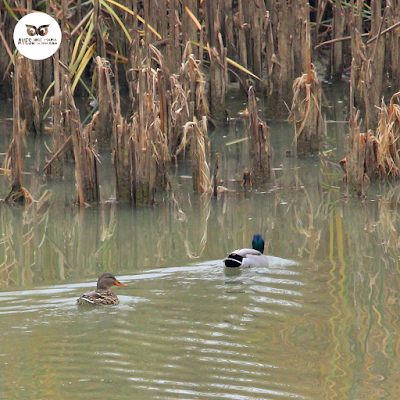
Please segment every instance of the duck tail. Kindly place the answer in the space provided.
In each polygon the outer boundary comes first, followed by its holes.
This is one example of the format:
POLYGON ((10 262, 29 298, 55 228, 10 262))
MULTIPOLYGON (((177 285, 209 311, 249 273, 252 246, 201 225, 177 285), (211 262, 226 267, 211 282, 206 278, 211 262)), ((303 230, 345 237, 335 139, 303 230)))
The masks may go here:
POLYGON ((225 266, 228 267, 239 267, 242 265, 243 261, 243 257, 237 254, 233 253, 230 253, 224 260, 225 266))

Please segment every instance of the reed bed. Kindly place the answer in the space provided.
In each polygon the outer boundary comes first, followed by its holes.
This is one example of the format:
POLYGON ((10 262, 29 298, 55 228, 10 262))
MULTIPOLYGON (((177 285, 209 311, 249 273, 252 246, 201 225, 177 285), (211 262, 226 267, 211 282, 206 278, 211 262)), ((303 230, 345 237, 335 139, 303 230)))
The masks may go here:
MULTIPOLYGON (((280 2, 265 0, 258 4, 222 0, 212 3, 205 3, 199 0, 191 0, 183 5, 176 0, 155 2, 97 1, 84 4, 64 1, 45 8, 47 12, 58 18, 66 39, 62 45, 60 59, 71 75, 72 90, 86 91, 84 77, 96 57, 113 59, 117 56, 118 62, 127 65, 133 60, 134 67, 139 67, 147 57, 151 57, 150 45, 155 46, 163 57, 165 67, 173 74, 179 70, 186 43, 192 43, 195 58, 210 63, 210 81, 212 85, 211 110, 216 110, 215 117, 219 117, 229 75, 229 80, 239 80, 246 91, 253 82, 257 92, 263 91, 269 94, 273 103, 277 98, 291 102, 293 94, 291 89, 294 79, 304 73, 307 67, 307 40, 310 33, 314 47, 312 58, 317 61, 329 59, 324 73, 329 79, 340 80, 345 69, 350 67, 351 61, 360 51, 365 57, 365 83, 371 86, 367 92, 374 97, 372 104, 378 105, 384 89, 385 75, 398 81, 398 10, 396 4, 388 3, 384 13, 380 12, 382 2, 368 3, 362 0, 354 2, 319 2, 311 8, 307 0, 280 2), (354 38, 354 31, 359 32, 365 44, 365 50, 354 38), (384 52, 388 54, 389 62, 381 62, 384 52), (298 35, 292 35, 294 27, 298 35)), ((4 45, 0 49, 0 72, 4 79, 4 86, 10 85, 10 60, 13 56, 12 31, 18 17, 35 8, 37 1, 27 1, 26 10, 16 1, 7 1, 8 7, 3 13, 0 39, 4 45)), ((52 59, 38 67, 34 72, 37 88, 44 94, 53 76, 52 59)))
MULTIPOLYGON (((184 126, 202 121, 204 116, 215 125, 227 116, 225 98, 230 82, 237 81, 246 92, 252 85, 257 94, 264 94, 272 112, 283 112, 285 102, 292 102, 291 116, 296 130, 297 154, 318 153, 321 133, 321 94, 318 74, 310 68, 311 60, 326 67, 319 73, 330 80, 340 80, 346 68, 351 68, 351 85, 350 108, 359 108, 368 132, 376 132, 379 123, 377 108, 388 83, 387 76, 395 84, 399 82, 398 17, 399 13, 397 3, 367 2, 360 0, 353 2, 319 2, 312 8, 307 1, 264 1, 259 4, 220 0, 213 3, 191 0, 184 4, 176 0, 153 2, 105 0, 82 4, 64 0, 46 6, 46 11, 58 19, 65 37, 55 58, 34 65, 26 60, 22 60, 20 112, 26 125, 26 132, 41 134, 43 130, 44 105, 52 93, 53 142, 46 166, 47 175, 62 177, 63 158, 75 143, 64 118, 66 114, 77 116, 70 100, 66 103, 62 76, 69 76, 71 96, 83 94, 99 106, 97 113, 91 116, 87 132, 92 137, 86 141, 88 184, 81 183, 78 187, 89 187, 96 193, 96 145, 114 152, 114 163, 122 162, 130 171, 129 182, 121 176, 118 186, 122 191, 122 180, 130 193, 116 197, 135 203, 155 201, 150 193, 168 186, 165 169, 170 160, 179 162, 185 142, 184 126), (119 75, 117 83, 129 88, 132 106, 129 116, 116 111, 116 84, 111 59, 127 72, 119 75), (125 150, 114 150, 116 136, 129 134, 129 139, 119 139, 125 150)), ((11 35, 17 19, 38 6, 38 2, 29 0, 25 9, 16 1, 7 2, 8 7, 2 10, 0 60, 3 93, 11 95, 11 73, 17 62, 11 35)), ((395 177, 397 167, 392 144, 392 159, 377 153, 378 163, 395 177)), ((366 167, 369 175, 383 176, 373 165, 366 167)), ((100 193, 78 201, 99 200, 100 193)), ((373 137, 372 133, 364 136, 366 141, 373 137)), ((372 138, 371 151, 377 146, 372 138)), ((74 129, 83 131, 78 122, 74 129)), ((121 175, 124 168, 116 167, 121 175)))
POLYGON ((382 99, 379 122, 376 135, 379 146, 379 152, 377 152, 376 163, 378 163, 380 175, 376 176, 376 178, 385 179, 395 179, 400 177, 400 164, 399 153, 400 147, 399 143, 400 137, 400 105, 399 100, 400 96, 400 92, 399 92, 392 96, 388 107, 382 99))
POLYGON ((350 193, 361 195, 365 194, 365 188, 369 182, 380 181, 396 180, 400 178, 399 138, 400 130, 400 106, 399 102, 400 92, 393 95, 388 106, 382 101, 380 110, 378 127, 375 134, 370 130, 365 133, 360 133, 360 123, 358 122, 359 112, 353 114, 353 118, 350 122, 349 149, 345 160, 340 161, 346 174, 345 177, 350 193))

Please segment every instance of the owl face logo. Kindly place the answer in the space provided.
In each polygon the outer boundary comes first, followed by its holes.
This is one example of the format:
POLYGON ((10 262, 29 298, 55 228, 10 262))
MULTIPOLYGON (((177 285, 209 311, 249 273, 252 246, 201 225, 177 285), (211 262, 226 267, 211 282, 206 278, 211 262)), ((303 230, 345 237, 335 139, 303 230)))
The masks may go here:
POLYGON ((44 25, 37 27, 36 27, 33 25, 27 25, 26 23, 27 31, 28 35, 33 36, 39 35, 40 36, 46 36, 48 32, 49 23, 48 25, 44 25))

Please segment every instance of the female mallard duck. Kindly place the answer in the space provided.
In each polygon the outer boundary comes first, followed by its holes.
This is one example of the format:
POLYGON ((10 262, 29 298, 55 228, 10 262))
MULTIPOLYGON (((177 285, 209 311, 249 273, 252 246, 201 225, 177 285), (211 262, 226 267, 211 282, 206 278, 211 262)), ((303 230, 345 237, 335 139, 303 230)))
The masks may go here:
POLYGON ((109 288, 114 285, 119 286, 126 287, 127 285, 120 283, 115 277, 115 276, 109 273, 103 273, 99 278, 97 282, 97 289, 89 291, 81 295, 81 296, 77 301, 78 305, 90 304, 99 305, 115 305, 119 304, 119 299, 109 288))
POLYGON ((255 234, 252 241, 252 249, 246 248, 236 250, 230 254, 224 259, 225 267, 268 267, 268 262, 267 258, 263 255, 264 247, 264 241, 261 235, 255 234))

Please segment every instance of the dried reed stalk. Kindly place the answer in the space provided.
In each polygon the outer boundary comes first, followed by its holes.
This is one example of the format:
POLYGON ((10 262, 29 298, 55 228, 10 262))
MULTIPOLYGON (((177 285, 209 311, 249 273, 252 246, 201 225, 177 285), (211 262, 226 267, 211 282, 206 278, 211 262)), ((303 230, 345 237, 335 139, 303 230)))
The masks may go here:
POLYGON ((90 134, 93 128, 95 121, 93 120, 86 126, 84 131, 82 132, 79 110, 76 108, 72 93, 69 79, 65 76, 64 79, 63 94, 65 97, 65 104, 68 108, 63 110, 64 118, 64 130, 67 137, 72 136, 74 154, 78 196, 78 202, 81 206, 87 203, 99 202, 100 199, 97 172, 97 156, 90 143, 90 134))
POLYGON ((5 199, 5 203, 17 203, 25 205, 27 204, 31 204, 33 200, 33 199, 28 190, 21 186, 21 184, 16 180, 15 180, 12 185, 10 193, 9 193, 5 199))
POLYGON ((26 121, 22 117, 20 110, 21 105, 20 90, 21 81, 20 77, 24 57, 20 55, 16 57, 14 69, 13 86, 13 139, 9 151, 11 159, 11 178, 12 182, 17 182, 22 186, 22 152, 21 135, 26 134, 26 121))
MULTIPOLYGON (((342 77, 343 69, 343 41, 337 41, 332 44, 331 49, 331 58, 332 62, 331 69, 331 73, 333 81, 340 82, 342 77)), ((332 33, 333 39, 344 37, 345 25, 346 20, 344 14, 344 10, 342 6, 341 0, 335 0, 333 8, 333 15, 334 17, 332 23, 332 33)))
POLYGON ((61 84, 60 79, 60 75, 59 52, 57 51, 54 56, 54 96, 51 101, 52 113, 52 124, 53 128, 52 135, 52 158, 47 164, 44 170, 48 176, 57 177, 61 178, 63 175, 63 162, 62 164, 63 157, 62 152, 57 151, 62 147, 65 140, 62 130, 63 123, 62 104, 61 105, 62 98, 60 95, 61 84))
MULTIPOLYGON (((182 87, 186 92, 186 97, 188 102, 193 104, 191 107, 194 113, 199 119, 203 116, 207 116, 210 112, 207 99, 208 95, 206 88, 206 80, 201 68, 201 61, 195 58, 194 54, 190 52, 189 42, 185 49, 182 66, 180 70, 180 74, 179 78, 182 83, 182 87)), ((189 118, 193 117, 189 114, 189 118)))
POLYGON ((130 83, 130 91, 136 95, 137 109, 132 118, 130 142, 132 190, 134 204, 153 204, 155 200, 154 196, 157 189, 165 188, 166 184, 166 164, 170 158, 166 128, 165 111, 164 108, 160 117, 160 109, 166 105, 165 98, 161 102, 157 90, 161 84, 159 72, 147 66, 134 71, 132 71, 134 78, 130 83))
POLYGON ((400 137, 400 103, 399 105, 400 91, 392 96, 388 108, 382 100, 381 105, 379 122, 376 134, 379 145, 378 159, 377 160, 380 170, 379 178, 387 179, 400 178, 400 164, 399 153, 400 147, 399 143, 400 137))
POLYGON ((43 129, 43 118, 42 101, 40 95, 40 91, 35 80, 35 75, 33 69, 33 61, 28 59, 22 55, 18 55, 14 62, 19 64, 19 74, 17 79, 19 80, 19 91, 17 95, 19 98, 19 111, 21 120, 26 120, 26 133, 30 133, 41 134, 43 129))
MULTIPOLYGON (((237 29, 236 33, 237 41, 237 56, 239 64, 243 67, 247 69, 248 67, 248 59, 246 37, 246 31, 249 27, 248 22, 245 23, 245 19, 244 10, 248 5, 248 1, 245 7, 243 7, 244 0, 238 0, 237 7, 237 12, 236 16, 237 18, 237 23, 236 25, 237 29)), ((244 85, 244 88, 247 92, 248 88, 248 84, 246 81, 246 76, 241 70, 238 75, 241 76, 241 81, 244 85)))
POLYGON ((217 179, 219 167, 219 163, 220 157, 219 153, 216 153, 215 156, 215 160, 213 174, 212 184, 213 192, 213 196, 216 197, 217 197, 218 193, 218 179, 217 179))
MULTIPOLYGON (((258 4, 251 2, 246 4, 246 11, 249 17, 250 24, 251 28, 248 32, 249 38, 251 45, 248 49, 250 54, 248 59, 249 63, 249 68, 256 76, 261 77, 263 76, 264 70, 266 63, 266 57, 264 57, 264 49, 266 38, 269 34, 270 25, 269 22, 269 14, 263 1, 258 4), (247 6, 251 4, 251 8, 247 6)), ((260 92, 265 89, 265 85, 259 80, 255 80, 254 84, 256 92, 260 92)))
POLYGON ((204 193, 209 193, 211 189, 210 170, 207 161, 208 151, 209 145, 207 131, 207 118, 205 116, 199 123, 196 118, 191 122, 186 123, 184 127, 184 136, 189 138, 190 144, 190 154, 192 173, 193 188, 194 192, 199 194, 204 193))
POLYGON ((134 202, 132 187, 132 159, 130 142, 131 132, 131 127, 121 115, 121 110, 118 108, 114 118, 113 129, 113 135, 115 142, 115 147, 113 153, 113 162, 115 170, 116 184, 116 200, 119 202, 127 202, 132 203, 134 202))
POLYGON ((352 61, 351 66, 350 89, 350 109, 351 113, 354 108, 359 109, 364 106, 363 98, 362 85, 362 74, 361 76, 362 63, 365 58, 365 47, 362 41, 360 31, 354 27, 351 32, 352 61))
POLYGON ((386 41, 380 34, 384 27, 386 11, 384 16, 381 16, 381 1, 374 1, 372 5, 371 22, 371 36, 376 38, 373 42, 369 41, 366 45, 362 42, 361 35, 362 26, 361 21, 361 11, 358 9, 361 4, 357 4, 357 14, 353 9, 351 28, 352 56, 351 87, 352 95, 350 99, 354 106, 358 108, 364 116, 366 128, 375 130, 378 124, 379 113, 377 108, 383 95, 385 75, 385 51, 386 41))
MULTIPOLYGON (((184 4, 181 20, 182 22, 182 33, 181 38, 183 43, 193 42, 198 44, 199 40, 199 36, 202 36, 202 25, 198 26, 199 22, 199 14, 200 2, 197 0, 187 0, 184 4), (197 34, 200 33, 200 35, 197 34)), ((196 46, 191 52, 192 52, 197 59, 199 59, 200 48, 196 46)))
POLYGON ((115 110, 114 101, 114 96, 111 81, 113 74, 110 66, 110 62, 98 56, 96 59, 98 75, 98 95, 99 109, 98 124, 96 125, 94 141, 95 139, 100 147, 109 146, 113 130, 113 124, 110 122, 113 121, 115 110))
POLYGON ((210 62, 210 107, 212 116, 217 119, 221 119, 226 115, 225 98, 228 80, 227 70, 227 61, 226 57, 227 51, 223 44, 221 33, 218 36, 218 47, 212 47, 209 52, 210 62))
POLYGON ((292 99, 293 94, 290 86, 296 76, 300 76, 307 66, 306 51, 307 46, 306 41, 307 37, 305 27, 308 17, 309 4, 307 0, 292 1, 280 1, 276 3, 276 17, 279 22, 276 29, 276 39, 277 43, 276 52, 276 67, 273 74, 274 87, 279 96, 288 102, 292 99), (299 34, 292 35, 294 30, 299 34))
POLYGON ((364 95, 366 107, 366 125, 368 129, 376 129, 378 122, 378 107, 384 92, 384 81, 386 80, 385 65, 385 52, 386 42, 385 37, 380 35, 380 32, 385 29, 387 9, 385 7, 384 15, 381 14, 382 6, 382 0, 376 0, 371 3, 371 27, 370 36, 378 38, 373 42, 367 43, 366 49, 368 57, 368 61, 364 61, 363 71, 365 69, 364 78, 364 95))
POLYGON ((350 126, 349 149, 347 153, 346 159, 342 160, 341 164, 346 174, 349 192, 359 195, 364 194, 365 184, 370 181, 400 179, 400 173, 399 141, 400 133, 400 105, 398 102, 400 92, 392 96, 389 106, 388 108, 382 100, 378 126, 375 137, 370 129, 364 134, 359 132, 359 126, 355 121, 357 120, 359 113, 352 117, 350 126))
POLYGON ((189 50, 191 45, 187 44, 179 75, 169 75, 168 70, 163 66, 164 58, 154 46, 149 45, 149 50, 158 66, 157 70, 151 68, 148 63, 140 68, 132 68, 128 73, 130 95, 135 104, 131 127, 130 147, 131 151, 132 183, 133 198, 136 204, 150 204, 154 202, 154 195, 157 189, 165 187, 167 183, 166 176, 166 165, 170 160, 172 155, 176 155, 185 148, 188 139, 182 126, 193 119, 198 115, 202 116, 208 114, 207 93, 205 89, 205 80, 200 68, 200 63, 189 50))
POLYGON ((252 183, 256 185, 262 184, 270 181, 272 172, 270 158, 270 129, 265 122, 259 118, 257 104, 253 87, 250 87, 248 93, 249 123, 247 129, 249 141, 250 170, 252 183))
POLYGON ((350 122, 349 133, 349 140, 348 149, 346 157, 346 176, 348 193, 360 196, 364 195, 365 182, 364 167, 365 145, 365 136, 360 133, 360 126, 358 122, 359 112, 353 112, 350 122))
POLYGON ((5 200, 7 202, 30 203, 32 198, 28 191, 22 187, 22 150, 21 135, 24 135, 26 131, 27 120, 23 118, 21 111, 21 102, 23 101, 21 84, 22 78, 22 74, 26 72, 26 62, 24 61, 25 57, 18 55, 15 60, 13 86, 13 138, 8 151, 5 162, 6 168, 11 169, 11 177, 12 185, 11 190, 5 200))
POLYGON ((119 90, 118 69, 116 63, 115 68, 115 80, 116 88, 115 92, 116 104, 116 112, 113 121, 113 135, 114 149, 112 154, 116 181, 116 200, 119 202, 128 202, 132 204, 134 201, 134 195, 132 187, 132 158, 130 141, 131 135, 131 127, 121 115, 120 99, 119 90))
POLYGON ((293 93, 294 93, 292 105, 289 117, 289 121, 293 122, 295 129, 295 139, 297 150, 297 155, 302 156, 319 152, 321 138, 322 128, 321 101, 322 91, 321 84, 314 70, 310 69, 308 74, 304 74, 300 77, 296 79, 293 85, 293 93))
POLYGON ((169 81, 169 90, 164 89, 163 93, 169 94, 168 100, 165 104, 165 114, 168 119, 167 127, 168 145, 170 154, 175 157, 182 151, 186 144, 184 132, 181 128, 188 122, 193 121, 193 118, 202 119, 203 116, 209 116, 209 111, 205 78, 200 67, 200 61, 195 59, 194 55, 189 52, 189 46, 186 46, 183 60, 179 75, 164 76, 164 81, 169 81))
MULTIPOLYGON (((387 45, 390 55, 391 53, 390 66, 390 75, 393 80, 398 85, 395 87, 399 87, 400 79, 400 46, 398 45, 400 41, 400 29, 391 29, 387 36, 387 45)), ((387 23, 390 27, 400 23, 400 12, 399 7, 389 7, 389 12, 387 16, 387 23)))

